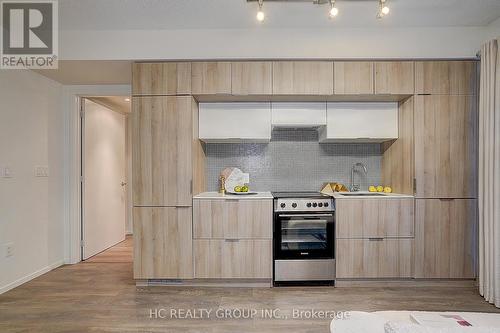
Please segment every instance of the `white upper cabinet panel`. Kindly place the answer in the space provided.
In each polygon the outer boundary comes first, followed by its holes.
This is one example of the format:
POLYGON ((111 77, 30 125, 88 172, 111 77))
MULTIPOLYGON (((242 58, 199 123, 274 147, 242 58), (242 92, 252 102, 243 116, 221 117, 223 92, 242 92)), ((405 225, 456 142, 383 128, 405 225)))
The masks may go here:
POLYGON ((301 103, 293 102, 273 102, 271 106, 272 110, 272 127, 311 127, 326 126, 326 102, 305 102, 301 103))
POLYGON ((199 139, 205 142, 269 142, 271 138, 271 106, 269 102, 261 102, 257 103, 199 103, 199 139))
POLYGON ((327 127, 320 132, 320 142, 382 142, 392 140, 398 138, 398 103, 382 103, 378 102, 364 103, 345 103, 329 102, 327 105, 327 127))

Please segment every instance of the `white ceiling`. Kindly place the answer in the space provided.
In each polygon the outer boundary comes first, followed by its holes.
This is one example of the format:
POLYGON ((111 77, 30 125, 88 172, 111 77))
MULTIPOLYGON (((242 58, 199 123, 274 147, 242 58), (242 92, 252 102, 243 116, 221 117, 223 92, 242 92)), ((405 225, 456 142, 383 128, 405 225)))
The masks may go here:
MULTIPOLYGON (((64 0, 60 2, 60 27, 66 30, 113 30, 134 29, 143 30, 166 29, 243 29, 259 26, 255 19, 257 3, 248 3, 244 0, 64 0)), ((327 19, 328 5, 314 5, 310 2, 268 2, 264 1, 264 7, 267 17, 262 26, 272 28, 309 28, 348 27, 414 27, 485 26, 500 17, 500 0, 389 0, 391 14, 382 20, 377 20, 375 16, 377 9, 377 0, 337 0, 337 6, 340 11, 339 16, 333 20, 327 19)))

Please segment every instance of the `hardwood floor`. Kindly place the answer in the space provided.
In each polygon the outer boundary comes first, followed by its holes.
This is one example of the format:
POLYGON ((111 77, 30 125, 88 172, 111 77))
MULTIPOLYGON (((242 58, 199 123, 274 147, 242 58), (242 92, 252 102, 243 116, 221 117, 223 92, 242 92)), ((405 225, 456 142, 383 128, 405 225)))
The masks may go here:
POLYGON ((84 263, 133 263, 133 239, 131 235, 127 235, 125 240, 106 250, 86 260, 84 263))
POLYGON ((343 311, 355 310, 364 311, 395 310, 456 311, 500 312, 482 299, 474 288, 451 287, 333 288, 292 287, 288 288, 203 288, 181 287, 136 287, 132 276, 132 263, 112 263, 87 262, 79 264, 63 266, 0 296, 0 333, 19 332, 120 332, 124 333, 133 332, 328 332, 329 319, 292 319, 292 309, 343 311), (262 319, 260 313, 253 319, 218 319, 215 314, 218 309, 279 309, 282 314, 289 315, 290 319, 262 319), (201 309, 212 309, 211 319, 170 319, 170 309, 201 309), (150 310, 167 309, 166 318, 150 318, 150 310))

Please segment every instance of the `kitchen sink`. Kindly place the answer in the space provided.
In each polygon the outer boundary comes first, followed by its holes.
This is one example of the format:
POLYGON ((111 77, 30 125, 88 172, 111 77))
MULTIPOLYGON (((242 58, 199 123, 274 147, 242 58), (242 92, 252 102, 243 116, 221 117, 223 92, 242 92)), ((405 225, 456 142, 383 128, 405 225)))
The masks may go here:
POLYGON ((338 194, 345 196, 384 196, 387 195, 383 193, 369 192, 371 193, 361 192, 360 193, 354 192, 343 192, 338 194))

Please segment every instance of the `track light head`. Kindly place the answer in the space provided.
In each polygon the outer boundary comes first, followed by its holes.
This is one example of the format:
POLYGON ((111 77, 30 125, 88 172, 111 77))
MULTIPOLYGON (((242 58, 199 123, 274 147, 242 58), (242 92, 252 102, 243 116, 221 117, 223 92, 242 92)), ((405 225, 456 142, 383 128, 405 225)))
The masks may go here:
POLYGON ((336 8, 335 3, 337 1, 333 0, 329 0, 330 5, 331 9, 330 8, 329 14, 330 18, 333 18, 337 16, 339 12, 338 8, 336 8))
POLYGON ((263 0, 259 0, 258 2, 259 8, 258 13, 257 11, 256 19, 260 22, 264 21, 265 17, 265 14, 262 9, 263 4, 263 0))

